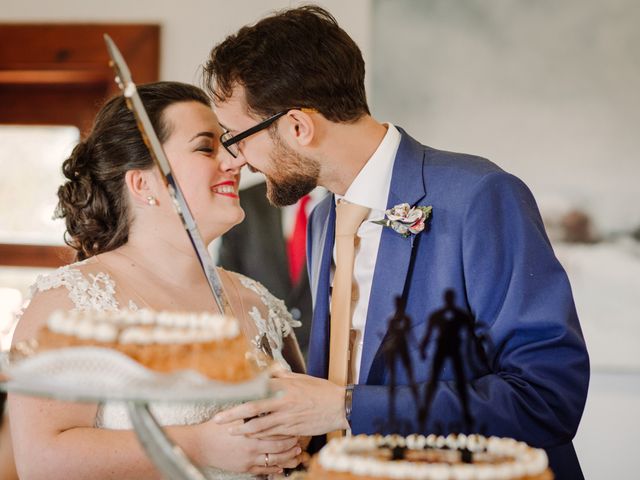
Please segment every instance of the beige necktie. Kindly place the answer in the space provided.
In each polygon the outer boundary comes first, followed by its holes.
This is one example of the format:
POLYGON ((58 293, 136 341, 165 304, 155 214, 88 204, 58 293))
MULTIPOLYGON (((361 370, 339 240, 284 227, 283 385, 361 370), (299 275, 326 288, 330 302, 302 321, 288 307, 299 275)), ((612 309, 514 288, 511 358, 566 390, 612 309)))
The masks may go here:
MULTIPOLYGON (((347 385, 351 359, 352 341, 350 341, 351 329, 352 284, 355 255, 355 238, 357 230, 369 213, 370 209, 365 207, 340 200, 336 206, 336 223, 335 234, 336 256, 336 266, 333 283, 331 303, 330 348, 328 379, 335 384, 343 386, 347 385)), ((332 432, 330 438, 339 434, 332 432)))

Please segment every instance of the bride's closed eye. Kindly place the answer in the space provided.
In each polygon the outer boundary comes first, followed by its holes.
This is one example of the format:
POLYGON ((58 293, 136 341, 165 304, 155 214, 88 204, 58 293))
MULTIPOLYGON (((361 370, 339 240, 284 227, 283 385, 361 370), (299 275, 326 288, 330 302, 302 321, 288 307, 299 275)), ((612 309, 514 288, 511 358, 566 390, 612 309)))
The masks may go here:
POLYGON ((219 144, 214 138, 214 133, 210 131, 203 131, 198 133, 189 140, 190 144, 192 141, 193 148, 193 152, 199 152, 203 153, 207 155, 211 155, 217 153, 218 148, 219 144))
POLYGON ((195 151, 201 152, 206 154, 209 155, 213 154, 216 150, 212 144, 208 142, 209 143, 204 143, 196 147, 195 151))

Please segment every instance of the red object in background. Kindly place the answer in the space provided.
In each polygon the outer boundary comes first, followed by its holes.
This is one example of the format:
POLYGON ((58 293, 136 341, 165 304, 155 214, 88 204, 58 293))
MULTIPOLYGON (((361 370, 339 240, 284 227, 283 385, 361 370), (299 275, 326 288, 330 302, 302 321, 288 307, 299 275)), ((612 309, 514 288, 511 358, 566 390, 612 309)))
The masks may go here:
POLYGON ((289 272, 292 284, 293 285, 297 284, 304 269, 304 265, 306 261, 306 234, 308 218, 306 211, 306 207, 310 199, 310 195, 306 195, 298 201, 298 209, 296 215, 294 227, 292 234, 287 243, 287 250, 289 261, 289 272))

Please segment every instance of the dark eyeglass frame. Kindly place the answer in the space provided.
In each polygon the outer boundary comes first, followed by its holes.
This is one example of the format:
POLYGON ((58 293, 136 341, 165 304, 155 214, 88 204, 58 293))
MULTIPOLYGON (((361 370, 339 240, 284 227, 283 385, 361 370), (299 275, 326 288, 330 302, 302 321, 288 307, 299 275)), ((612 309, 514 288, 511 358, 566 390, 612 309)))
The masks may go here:
POLYGON ((261 131, 267 128, 277 120, 292 110, 299 110, 307 113, 318 112, 312 108, 302 108, 299 107, 295 108, 290 108, 277 113, 248 129, 232 137, 228 131, 223 132, 220 137, 220 141, 223 147, 235 158, 237 158, 240 152, 236 144, 244 139, 261 131), (231 148, 235 145, 235 148, 231 148))

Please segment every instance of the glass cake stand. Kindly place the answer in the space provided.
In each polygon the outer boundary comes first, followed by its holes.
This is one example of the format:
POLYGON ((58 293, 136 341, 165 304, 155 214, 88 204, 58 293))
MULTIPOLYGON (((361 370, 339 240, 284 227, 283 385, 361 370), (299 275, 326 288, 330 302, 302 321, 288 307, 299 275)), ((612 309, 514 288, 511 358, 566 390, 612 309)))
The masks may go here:
POLYGON ((0 390, 12 393, 64 401, 97 403, 118 402, 125 404, 131 423, 139 441, 149 458, 166 478, 180 480, 206 480, 205 475, 165 433, 150 409, 150 403, 238 402, 267 397, 269 393, 268 384, 269 372, 263 372, 250 381, 235 384, 212 381, 193 371, 185 371, 168 374, 152 372, 119 352, 102 348, 90 347, 79 347, 39 353, 29 352, 23 347, 21 351, 0 352, 0 390))

